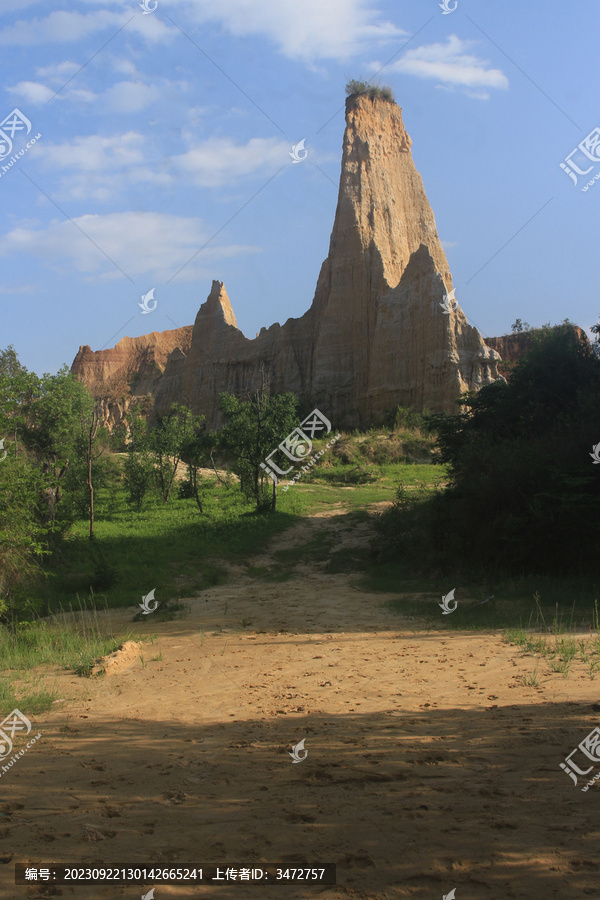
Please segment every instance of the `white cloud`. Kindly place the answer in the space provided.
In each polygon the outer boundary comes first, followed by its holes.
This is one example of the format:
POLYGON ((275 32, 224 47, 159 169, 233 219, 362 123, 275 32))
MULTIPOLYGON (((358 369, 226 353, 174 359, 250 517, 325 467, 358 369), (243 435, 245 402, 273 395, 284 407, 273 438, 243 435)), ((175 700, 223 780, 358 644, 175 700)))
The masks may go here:
POLYGON ((113 57, 112 58, 112 65, 114 70, 122 74, 129 76, 130 78, 139 75, 135 65, 131 60, 124 58, 113 57))
MULTIPOLYGON (((151 279, 159 283, 170 279, 212 236, 205 223, 198 219, 157 213, 124 212, 105 215, 85 215, 70 221, 54 220, 45 228, 18 227, 4 235, 0 244, 0 255, 11 255, 21 252, 64 270, 65 263, 83 275, 96 280, 112 280, 124 277, 117 265, 132 279, 151 279)), ((207 276, 200 266, 229 256, 257 252, 258 248, 251 246, 226 245, 216 246, 210 245, 177 277, 190 282, 207 276)))
MULTIPOLYGON (((137 185, 144 184, 156 187, 170 187, 181 182, 182 176, 190 186, 213 188, 231 184, 246 176, 274 174, 280 166, 291 165, 289 142, 273 138, 252 138, 245 144, 238 144, 229 137, 213 138, 191 147, 186 153, 161 159, 160 164, 154 163, 150 154, 146 137, 137 131, 109 136, 94 135, 74 138, 61 144, 46 143, 37 150, 40 166, 59 177, 53 196, 61 200, 93 200, 106 203, 126 195, 127 191, 137 185)), ((327 157, 320 157, 321 161, 326 161, 327 157)))
MULTIPOLYGON (((128 190, 140 185, 172 189, 183 182, 190 187, 205 188, 233 187, 246 178, 265 178, 276 174, 279 168, 292 166, 290 142, 276 138, 251 138, 245 143, 238 143, 231 137, 212 137, 199 143, 188 129, 183 129, 181 136, 190 148, 182 154, 156 156, 156 149, 143 133, 134 131, 106 136, 98 135, 76 136, 56 145, 47 140, 36 149, 40 167, 55 177, 52 195, 58 200, 111 202, 126 195, 128 190)), ((310 145, 307 149, 313 163, 338 162, 338 155, 325 153, 310 145)), ((196 108, 195 113, 199 115, 204 110, 196 108)))
MULTIPOLYGON (((446 42, 422 46, 408 51, 398 60, 390 65, 389 71, 407 74, 426 79, 433 79, 441 83, 440 86, 450 89, 458 87, 466 89, 488 88, 503 89, 508 88, 508 79, 500 69, 489 68, 489 62, 467 52, 476 42, 461 40, 455 35, 451 35, 446 42)), ((479 99, 486 99, 490 96, 485 92, 473 90, 468 94, 479 99)))
POLYGON ((39 3, 39 0, 2 0, 2 8, 0 14, 5 15, 11 12, 17 12, 23 10, 36 3, 39 3))
POLYGON ((40 83, 28 81, 23 81, 14 86, 6 88, 7 92, 14 95, 32 105, 41 105, 48 102, 55 92, 51 89, 40 83))
POLYGON ((44 149, 44 163, 58 169, 73 170, 92 173, 135 165, 144 162, 143 149, 145 139, 143 135, 135 132, 129 132, 125 134, 111 137, 95 135, 84 137, 75 137, 71 142, 58 145, 46 145, 44 149))
POLYGON ((0 45, 23 46, 51 43, 65 43, 80 42, 89 36, 102 31, 111 30, 115 32, 127 24, 127 31, 135 31, 151 43, 164 39, 175 32, 155 16, 142 16, 133 11, 111 12, 107 10, 101 10, 84 13, 61 10, 52 12, 44 18, 21 19, 13 24, 0 29, 0 45))
MULTIPOLYGON (((185 30, 187 21, 203 24, 209 21, 219 25, 236 37, 263 36, 272 41, 281 52, 290 58, 310 63, 320 59, 347 60, 371 47, 404 37, 408 33, 383 17, 373 5, 373 0, 241 0, 160 0, 160 10, 181 17, 178 23, 185 30)), ((110 28, 116 30, 127 23, 127 32, 136 31, 149 42, 156 42, 181 34, 159 15, 141 15, 136 4, 124 10, 123 0, 83 0, 88 7, 99 6, 103 8, 84 12, 62 10, 53 12, 43 18, 22 19, 0 30, 0 44, 30 45, 54 42, 61 43, 80 41, 88 36, 110 28), (110 11, 106 5, 120 7, 110 11)), ((14 10, 26 9, 30 4, 28 0, 2 0, 14 10)))
POLYGON ((121 81, 114 85, 105 92, 102 97, 107 109, 117 112, 141 112, 160 99, 160 89, 153 85, 147 85, 142 82, 121 81))
POLYGON ((407 33, 387 20, 382 19, 369 0, 277 0, 220 0, 219 4, 211 0, 187 0, 184 8, 200 22, 209 20, 221 23, 234 36, 263 35, 272 40, 287 57, 309 62, 319 59, 330 58, 345 60, 378 42, 387 42, 403 36, 407 33))
POLYGON ((62 200, 94 200, 100 202, 109 202, 120 196, 124 196, 132 186, 142 183, 165 187, 171 184, 172 178, 167 172, 149 165, 145 157, 146 137, 133 131, 122 135, 104 137, 97 135, 73 138, 70 142, 56 145, 46 143, 39 152, 42 167, 59 174, 59 180, 55 195, 62 200))
POLYGON ((252 138, 245 144, 237 144, 230 138, 212 138, 198 145, 182 155, 173 158, 174 166, 190 177, 196 186, 219 186, 239 177, 255 173, 260 170, 274 171, 276 167, 284 165, 291 161, 288 155, 290 148, 289 142, 273 138, 252 138))
POLYGON ((36 70, 36 75, 40 78, 44 78, 55 82, 64 83, 65 79, 70 77, 81 68, 80 64, 72 61, 64 61, 59 63, 50 65, 45 67, 41 67, 36 70))
MULTIPOLYGON (((57 100, 85 103, 97 102, 105 112, 130 113, 141 112, 160 100, 161 92, 157 85, 148 85, 142 82, 121 81, 113 85, 100 95, 89 90, 74 87, 75 81, 56 94, 57 100)), ((38 82, 21 82, 5 89, 9 92, 33 105, 42 105, 48 102, 55 94, 54 90, 38 82)))

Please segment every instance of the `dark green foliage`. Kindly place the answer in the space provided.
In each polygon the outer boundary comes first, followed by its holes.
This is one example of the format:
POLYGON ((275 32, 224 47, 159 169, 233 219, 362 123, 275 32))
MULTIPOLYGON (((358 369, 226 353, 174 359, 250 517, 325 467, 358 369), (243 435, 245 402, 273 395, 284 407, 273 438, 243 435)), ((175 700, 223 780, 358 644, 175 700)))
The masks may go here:
POLYGON ((388 412, 383 421, 384 426, 392 431, 403 429, 416 429, 425 430, 427 411, 420 413, 408 408, 398 405, 396 408, 388 412))
POLYGON ((367 95, 372 99, 379 98, 391 102, 396 102, 392 90, 389 86, 380 86, 368 82, 351 79, 346 85, 346 92, 347 96, 367 95))
POLYGON ((116 565, 108 559, 106 552, 102 548, 95 547, 93 551, 93 558, 95 563, 93 575, 90 586, 94 592, 99 592, 108 590, 118 583, 119 579, 119 574, 116 565))
POLYGON ((198 459, 203 454, 198 440, 203 432, 202 417, 194 416, 188 408, 175 403, 167 416, 160 417, 148 435, 147 445, 154 455, 155 471, 162 499, 165 503, 169 501, 175 478, 184 453, 193 461, 194 469, 197 469, 198 459))
POLYGON ((221 394, 221 407, 227 420, 225 425, 217 434, 219 449, 231 462, 233 472, 239 476, 242 493, 255 502, 258 510, 270 508, 274 511, 276 506, 276 486, 261 467, 266 458, 287 436, 299 423, 297 415, 297 397, 291 393, 270 396, 268 386, 264 385, 244 401, 230 394, 221 394))
POLYGON ((151 457, 147 450, 132 447, 128 452, 124 464, 123 477, 129 503, 139 512, 142 510, 145 499, 151 492, 154 485, 154 465, 151 457))
POLYGON ((512 325, 511 324, 511 329, 513 333, 519 333, 531 331, 531 327, 528 323, 524 322, 518 317, 512 325))
POLYGON ((544 328, 532 335, 533 345, 514 370, 510 383, 496 383, 482 389, 477 395, 462 397, 466 411, 456 416, 430 416, 439 434, 442 461, 449 464, 450 489, 418 511, 401 503, 388 517, 383 530, 390 552, 407 545, 416 533, 422 546, 427 546, 433 555, 469 566, 516 572, 582 573, 594 570, 600 517, 600 474, 589 459, 592 448, 600 439, 600 362, 568 324, 551 329, 544 328))
POLYGON ((40 564, 43 555, 48 553, 48 546, 53 525, 45 520, 45 509, 41 499, 48 483, 38 466, 32 465, 22 454, 15 458, 10 455, 0 463, 0 621, 10 620, 14 613, 25 605, 30 591, 34 589, 42 574, 40 564))
POLYGON ((592 348, 596 356, 600 356, 600 321, 591 327, 590 331, 595 334, 595 338, 593 343, 592 348))
POLYGON ((64 367, 55 375, 36 376, 21 366, 13 347, 0 352, 0 434, 8 457, 0 461, 0 522, 2 529, 0 540, 0 613, 10 614, 23 608, 42 574, 41 563, 43 557, 58 549, 62 538, 77 516, 84 512, 83 492, 86 488, 87 468, 83 469, 87 446, 84 441, 86 425, 94 403, 87 389, 64 367))

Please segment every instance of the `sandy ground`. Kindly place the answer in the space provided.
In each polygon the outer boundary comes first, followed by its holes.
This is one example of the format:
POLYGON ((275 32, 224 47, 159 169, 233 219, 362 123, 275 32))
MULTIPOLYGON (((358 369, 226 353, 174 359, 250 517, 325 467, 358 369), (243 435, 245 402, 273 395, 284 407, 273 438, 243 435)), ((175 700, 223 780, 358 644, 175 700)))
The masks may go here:
MULTIPOLYGON (((293 580, 281 583, 251 581, 240 566, 232 582, 188 600, 190 615, 165 625, 148 619, 133 626, 141 633, 159 632, 154 644, 127 645, 107 666, 106 676, 87 680, 58 671, 54 681, 62 701, 32 721, 43 737, 0 780, 0 895, 4 897, 140 898, 152 886, 14 886, 14 864, 72 863, 82 866, 218 864, 255 867, 267 862, 306 867, 328 862, 337 863, 337 887, 253 886, 239 882, 216 886, 155 885, 155 898, 307 897, 440 900, 454 889, 456 900, 600 897, 599 788, 582 793, 558 766, 600 720, 598 685, 581 669, 566 678, 541 662, 539 687, 525 687, 521 677, 534 669, 534 661, 503 641, 499 633, 477 634, 423 630, 384 607, 385 596, 356 591, 347 575, 326 575, 313 563, 297 566, 293 580), (307 756, 301 763, 292 764, 291 748, 304 738, 307 756)), ((368 525, 349 527, 342 515, 310 518, 274 541, 269 550, 305 543, 319 531, 334 531, 339 544, 368 540, 368 525)), ((112 627, 130 627, 135 608, 111 613, 112 627)), ((267 552, 254 565, 269 565, 267 552)))

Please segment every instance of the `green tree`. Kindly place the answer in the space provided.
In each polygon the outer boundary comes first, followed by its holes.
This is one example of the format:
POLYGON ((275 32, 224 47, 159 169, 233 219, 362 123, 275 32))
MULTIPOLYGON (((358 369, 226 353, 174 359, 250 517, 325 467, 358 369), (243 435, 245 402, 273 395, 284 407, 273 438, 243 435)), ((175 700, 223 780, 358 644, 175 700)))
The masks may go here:
POLYGON ((537 330, 532 335, 532 346, 515 367, 510 383, 495 383, 461 399, 466 411, 454 417, 433 416, 444 461, 450 465, 451 487, 438 500, 437 509, 447 548, 452 547, 464 559, 476 564, 528 571, 562 571, 593 569, 600 518, 600 482, 589 453, 600 440, 597 412, 600 407, 600 361, 569 325, 537 330))
POLYGON ((595 338, 592 347, 595 354, 600 357, 600 321, 591 327, 591 332, 595 334, 595 338))
POLYGON ((253 393, 242 400, 228 393, 222 394, 220 400, 226 423, 218 433, 219 448, 232 462, 233 471, 238 475, 242 492, 250 499, 255 501, 257 509, 263 509, 270 505, 272 510, 276 510, 277 482, 272 480, 271 500, 269 505, 267 481, 270 481, 261 465, 265 459, 298 424, 297 408, 299 402, 293 392, 270 396, 268 381, 263 376, 263 384, 253 393))
POLYGON ((149 436, 149 448, 153 451, 156 467, 156 474, 163 502, 169 502, 174 482, 184 451, 190 448, 190 442, 195 436, 200 426, 201 419, 193 415, 188 408, 180 404, 174 404, 168 415, 160 417, 152 429, 149 436))
POLYGON ((204 425, 204 417, 195 417, 192 427, 182 441, 181 450, 181 458, 188 468, 188 481, 186 489, 188 496, 193 497, 200 511, 203 512, 203 506, 199 491, 199 469, 207 463, 210 451, 210 441, 207 437, 204 425))
POLYGON ((32 463, 22 452, 16 458, 11 454, 0 462, 0 621, 11 619, 14 614, 25 607, 30 597, 35 594, 35 586, 42 574, 41 563, 43 556, 49 552, 48 545, 49 530, 52 526, 45 522, 40 507, 40 498, 45 487, 45 479, 39 467, 32 463))
POLYGON ((154 461, 148 446, 148 431, 146 419, 141 415, 139 407, 133 407, 125 417, 129 438, 124 466, 124 481, 128 496, 128 502, 135 507, 139 513, 142 509, 144 501, 151 489, 154 482, 154 461))

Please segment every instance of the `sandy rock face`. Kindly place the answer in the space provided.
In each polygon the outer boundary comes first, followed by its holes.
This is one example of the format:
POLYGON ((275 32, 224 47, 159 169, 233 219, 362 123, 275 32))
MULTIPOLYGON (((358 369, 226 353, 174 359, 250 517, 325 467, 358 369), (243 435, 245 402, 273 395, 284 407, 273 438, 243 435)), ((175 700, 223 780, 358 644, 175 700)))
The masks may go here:
MULTIPOLYGON (((404 127, 401 110, 395 103, 365 96, 348 97, 338 202, 328 255, 321 268, 312 305, 302 317, 266 328, 252 341, 240 332, 223 283, 214 280, 210 295, 197 314, 189 348, 172 352, 152 392, 155 398, 154 415, 166 413, 173 402, 183 402, 206 417, 209 426, 219 425, 219 394, 224 391, 241 394, 258 386, 263 368, 270 373, 272 392, 291 390, 319 405, 339 428, 374 424, 399 403, 419 409, 452 412, 461 391, 476 390, 498 378, 499 353, 488 348, 457 305, 446 313, 440 304, 452 288, 452 279, 421 178, 411 157, 411 140, 404 127)), ((90 350, 86 349, 87 374, 102 380, 90 350)))
POLYGON ((163 332, 155 332, 136 338, 125 337, 114 347, 106 350, 92 351, 89 345, 81 345, 70 370, 88 386, 93 396, 102 400, 102 414, 104 423, 113 428, 119 424, 123 415, 136 400, 147 395, 154 395, 161 379, 168 359, 175 352, 188 352, 191 341, 193 326, 183 327, 163 332))

